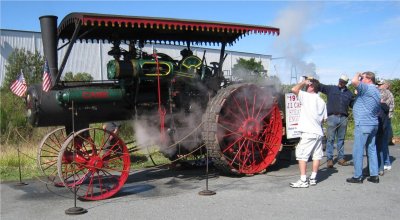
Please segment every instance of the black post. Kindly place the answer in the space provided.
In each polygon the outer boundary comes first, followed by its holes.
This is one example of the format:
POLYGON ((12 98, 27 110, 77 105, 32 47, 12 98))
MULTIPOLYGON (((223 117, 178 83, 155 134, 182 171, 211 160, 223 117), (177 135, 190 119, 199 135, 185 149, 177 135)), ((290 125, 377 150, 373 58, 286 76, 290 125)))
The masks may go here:
MULTIPOLYGON (((87 210, 81 207, 77 207, 76 205, 77 201, 77 191, 75 181, 75 174, 73 174, 74 190, 74 207, 68 208, 70 209, 65 210, 65 214, 70 215, 75 215, 87 213, 87 210)), ((74 103, 72 100, 72 130, 73 140, 72 138, 73 144, 73 157, 75 160, 76 156, 75 139, 74 117, 74 103)), ((73 160, 74 165, 75 167, 75 163, 73 160)))
POLYGON ((20 153, 19 147, 18 145, 17 152, 18 158, 19 164, 18 162, 19 172, 19 183, 16 184, 16 186, 23 186, 28 185, 27 183, 23 182, 22 181, 22 175, 21 168, 20 153))
POLYGON ((214 195, 217 193, 214 191, 212 191, 208 189, 208 171, 209 171, 208 167, 209 163, 209 159, 208 159, 209 157, 208 148, 206 148, 206 190, 203 190, 199 192, 199 195, 203 195, 207 196, 214 195))

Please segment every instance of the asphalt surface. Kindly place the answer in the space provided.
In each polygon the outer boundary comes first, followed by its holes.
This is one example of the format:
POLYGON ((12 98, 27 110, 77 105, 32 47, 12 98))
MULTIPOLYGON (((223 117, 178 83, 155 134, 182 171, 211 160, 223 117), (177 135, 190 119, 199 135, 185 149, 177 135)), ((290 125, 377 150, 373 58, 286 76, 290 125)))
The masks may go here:
MULTIPOLYGON (((397 219, 400 215, 400 167, 397 160, 400 156, 400 145, 390 146, 390 151, 393 162, 391 171, 386 172, 380 179, 380 184, 371 183, 365 180, 363 184, 348 184, 345 179, 352 176, 353 166, 341 166, 336 164, 334 169, 326 169, 326 158, 323 159, 318 176, 318 184, 309 188, 293 189, 289 187, 289 183, 296 181, 299 177, 297 163, 288 157, 269 169, 266 174, 240 178, 221 176, 211 168, 208 177, 208 189, 217 193, 211 196, 198 195, 200 191, 206 190, 205 168, 189 169, 185 170, 151 169, 136 171, 131 174, 127 182, 118 194, 107 200, 86 202, 77 200, 76 206, 86 209, 87 213, 80 215, 66 215, 65 211, 75 207, 73 195, 69 190, 48 185, 36 180, 24 181, 29 184, 25 186, 17 186, 17 182, 1 183, 1 219, 115 219, 239 219, 397 219)), ((345 148, 347 157, 351 159, 352 142, 347 142, 345 148)))

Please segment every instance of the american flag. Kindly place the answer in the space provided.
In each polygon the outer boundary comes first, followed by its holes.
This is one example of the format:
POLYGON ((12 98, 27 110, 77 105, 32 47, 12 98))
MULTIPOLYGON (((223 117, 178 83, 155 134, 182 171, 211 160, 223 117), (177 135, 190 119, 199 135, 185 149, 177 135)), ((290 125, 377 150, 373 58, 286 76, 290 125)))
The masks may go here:
POLYGON ((21 72, 16 80, 11 84, 10 89, 13 93, 20 97, 24 96, 27 90, 27 87, 25 79, 23 75, 22 69, 21 72))
POLYGON ((50 76, 48 63, 46 59, 46 61, 44 65, 44 69, 42 86, 42 90, 46 92, 48 92, 50 89, 51 84, 51 80, 50 76))

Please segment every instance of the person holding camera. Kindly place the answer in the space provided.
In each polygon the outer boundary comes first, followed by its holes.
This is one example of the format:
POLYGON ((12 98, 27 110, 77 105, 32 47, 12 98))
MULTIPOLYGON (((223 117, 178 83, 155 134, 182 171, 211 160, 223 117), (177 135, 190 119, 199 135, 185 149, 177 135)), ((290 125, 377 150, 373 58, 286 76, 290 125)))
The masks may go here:
POLYGON ((296 182, 290 183, 290 187, 295 188, 306 188, 310 185, 317 185, 317 174, 320 162, 323 156, 322 143, 323 134, 322 123, 327 117, 326 105, 323 99, 318 94, 320 82, 312 77, 308 77, 293 87, 292 91, 298 98, 301 104, 300 112, 300 116, 298 124, 298 129, 301 133, 301 137, 300 141, 296 147, 295 154, 298 161, 300 173, 300 179, 296 182), (308 180, 306 175, 307 165, 310 156, 312 156, 312 172, 308 180), (306 91, 301 91, 305 87, 306 91))
POLYGON ((354 124, 354 143, 352 157, 353 155, 354 173, 352 177, 346 179, 347 182, 352 183, 363 183, 363 177, 362 170, 363 168, 363 158, 364 146, 366 146, 367 150, 369 169, 370 176, 367 180, 374 183, 379 183, 379 179, 378 172, 379 174, 377 152, 375 140, 378 129, 378 114, 380 110, 381 95, 375 85, 375 73, 367 71, 369 72, 359 73, 355 74, 351 82, 356 89, 357 96, 356 97, 353 108, 354 124))

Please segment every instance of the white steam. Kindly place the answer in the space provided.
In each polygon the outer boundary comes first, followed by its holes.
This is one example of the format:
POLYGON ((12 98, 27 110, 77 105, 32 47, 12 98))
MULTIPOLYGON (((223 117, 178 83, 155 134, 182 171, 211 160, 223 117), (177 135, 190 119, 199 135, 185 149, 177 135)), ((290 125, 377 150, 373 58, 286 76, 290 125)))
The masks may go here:
POLYGON ((167 157, 172 157, 177 154, 182 155, 191 152, 199 147, 199 143, 201 143, 201 122, 202 111, 198 105, 191 103, 189 111, 191 113, 183 111, 179 113, 174 113, 173 116, 167 113, 164 119, 165 120, 164 133, 161 132, 160 117, 158 113, 153 112, 146 115, 141 115, 139 119, 133 121, 135 137, 139 148, 143 150, 147 148, 155 149, 156 148, 167 157))
POLYGON ((302 3, 296 3, 291 5, 287 8, 280 12, 278 16, 274 22, 274 26, 280 28, 280 35, 277 39, 274 44, 275 49, 277 49, 287 61, 287 65, 293 70, 293 67, 297 74, 301 76, 303 75, 312 76, 318 79, 316 72, 316 65, 311 62, 307 62, 303 59, 308 55, 313 52, 313 48, 304 38, 304 34, 314 22, 315 16, 320 9, 321 4, 315 2, 309 3, 304 2, 302 3))

